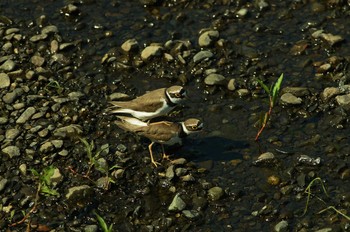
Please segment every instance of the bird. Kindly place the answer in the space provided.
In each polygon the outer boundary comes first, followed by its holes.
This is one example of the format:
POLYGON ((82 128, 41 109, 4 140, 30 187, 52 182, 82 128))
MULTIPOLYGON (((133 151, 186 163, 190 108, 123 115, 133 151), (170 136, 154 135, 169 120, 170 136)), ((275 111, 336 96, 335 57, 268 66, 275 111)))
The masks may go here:
POLYGON ((185 100, 186 96, 186 91, 184 87, 180 86, 172 86, 167 88, 162 88, 151 91, 143 95, 129 101, 110 101, 111 106, 109 109, 111 114, 130 114, 134 117, 139 119, 145 121, 168 114, 172 110, 179 104, 185 100))
POLYGON ((145 137, 151 140, 151 142, 148 147, 150 155, 151 161, 157 168, 159 163, 155 161, 153 157, 152 146, 156 143, 161 144, 163 152, 163 158, 166 158, 167 156, 164 151, 163 144, 167 145, 182 144, 182 139, 188 135, 196 132, 200 132, 203 128, 203 123, 201 120, 194 118, 190 118, 182 122, 159 121, 157 122, 145 122, 135 118, 131 117, 121 116, 117 116, 120 120, 116 121, 117 126, 126 131, 129 131, 141 136, 145 137))

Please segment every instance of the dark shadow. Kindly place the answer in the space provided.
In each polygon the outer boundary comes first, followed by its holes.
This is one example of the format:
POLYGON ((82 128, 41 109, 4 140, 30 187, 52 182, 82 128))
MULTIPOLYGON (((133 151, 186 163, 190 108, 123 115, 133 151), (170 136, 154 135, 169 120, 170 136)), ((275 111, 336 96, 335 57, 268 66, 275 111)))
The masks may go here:
POLYGON ((182 147, 168 147, 167 150, 170 154, 180 154, 189 161, 200 162, 208 160, 219 161, 227 161, 237 159, 242 159, 243 154, 238 151, 246 148, 250 145, 245 141, 241 141, 231 140, 226 138, 213 136, 215 137, 206 137, 199 140, 197 139, 186 138, 182 147))

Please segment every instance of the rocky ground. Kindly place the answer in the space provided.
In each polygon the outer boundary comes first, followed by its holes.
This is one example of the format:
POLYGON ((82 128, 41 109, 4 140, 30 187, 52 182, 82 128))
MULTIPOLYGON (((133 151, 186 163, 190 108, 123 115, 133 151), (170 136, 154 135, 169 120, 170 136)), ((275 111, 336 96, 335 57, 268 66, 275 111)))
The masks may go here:
POLYGON ((348 231, 350 227, 350 206, 349 121, 350 100, 349 87, 349 2, 340 0, 314 1, 95 1, 39 1, 0 2, 0 225, 1 231, 104 231, 97 215, 117 231, 348 231), (190 117, 199 117, 205 122, 205 132, 187 139, 182 147, 172 147, 167 149, 172 161, 161 160, 161 148, 156 146, 155 153, 162 166, 156 168, 151 165, 147 147, 148 140, 123 131, 114 124, 115 117, 106 113, 109 100, 130 99, 147 91, 174 84, 184 85, 190 94, 189 101, 167 116, 167 120, 180 121, 190 117), (254 139, 259 128, 260 117, 269 109, 268 96, 257 80, 261 80, 268 86, 272 85, 283 72, 284 76, 280 93, 268 124, 256 143, 254 139))

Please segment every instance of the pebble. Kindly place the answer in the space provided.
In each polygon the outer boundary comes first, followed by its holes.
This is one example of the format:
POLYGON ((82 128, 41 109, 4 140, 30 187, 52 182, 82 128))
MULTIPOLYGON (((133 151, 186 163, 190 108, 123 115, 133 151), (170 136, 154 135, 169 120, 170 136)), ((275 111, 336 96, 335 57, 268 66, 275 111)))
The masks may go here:
POLYGON ((57 27, 54 25, 51 25, 44 27, 41 32, 42 34, 57 33, 59 32, 57 27))
POLYGON ((3 154, 4 153, 8 155, 9 155, 10 158, 16 157, 20 156, 20 149, 16 146, 8 146, 2 149, 3 154))
POLYGON ((44 64, 45 60, 43 57, 36 55, 35 55, 31 57, 31 63, 38 67, 42 66, 44 64))
POLYGON ((174 160, 173 161, 172 159, 171 164, 176 165, 183 165, 188 161, 184 158, 179 158, 174 160))
POLYGON ((84 198, 85 194, 91 190, 91 187, 87 185, 80 185, 82 186, 77 186, 71 187, 69 188, 66 195, 65 196, 67 200, 73 200, 73 198, 77 199, 82 198, 84 198))
POLYGON ((55 129, 53 133, 55 137, 56 136, 61 137, 65 137, 70 134, 74 134, 78 135, 83 133, 82 128, 80 125, 76 124, 72 124, 70 125, 55 129))
POLYGON ((185 217, 190 219, 194 219, 199 217, 200 215, 198 211, 196 210, 183 210, 182 212, 185 217))
POLYGON ((35 114, 36 110, 34 107, 28 107, 20 116, 16 121, 17 124, 23 124, 27 122, 31 117, 32 116, 35 114))
POLYGON ((13 70, 15 68, 16 64, 15 62, 10 59, 6 60, 0 67, 0 70, 8 71, 8 72, 13 70))
POLYGON ((248 89, 238 89, 237 92, 240 97, 243 97, 249 95, 249 93, 250 93, 248 89))
POLYGON ((210 51, 203 50, 205 51, 201 51, 194 55, 193 59, 194 63, 198 63, 203 60, 206 60, 212 57, 213 57, 214 54, 210 51))
POLYGON ((6 117, 0 117, 0 125, 7 124, 8 122, 8 118, 6 117))
POLYGON ((324 89, 321 95, 321 96, 324 101, 328 101, 329 100, 333 97, 340 94, 341 92, 339 88, 335 87, 328 87, 324 89))
POLYGON ((126 41, 121 45, 122 50, 126 52, 134 52, 138 50, 139 49, 139 45, 136 39, 130 39, 126 41))
POLYGON ((38 34, 40 35, 35 35, 30 38, 29 40, 32 42, 37 42, 41 40, 45 40, 48 36, 48 34, 38 34))
POLYGON ((271 152, 266 152, 264 153, 263 153, 254 161, 253 162, 254 165, 265 164, 267 164, 275 160, 275 157, 273 153, 271 152))
POLYGON ((10 104, 14 102, 17 98, 23 94, 23 92, 24 92, 22 88, 17 88, 12 91, 7 93, 3 96, 3 101, 8 104, 10 104))
POLYGON ((171 180, 173 179, 175 175, 174 170, 174 165, 170 165, 166 170, 166 171, 165 175, 167 179, 171 180))
POLYGON ((143 49, 142 53, 141 51, 141 56, 142 60, 148 60, 153 57, 157 57, 161 56, 163 52, 163 48, 161 46, 157 45, 150 45, 143 49))
POLYGON ((6 178, 4 178, 0 180, 0 192, 5 188, 8 181, 6 178))
POLYGON ((25 176, 27 172, 27 165, 26 164, 22 164, 19 166, 19 170, 22 175, 25 176))
POLYGON ((0 89, 9 87, 11 83, 9 76, 5 73, 0 73, 0 89))
POLYGON ((214 42, 218 40, 219 36, 219 32, 216 30, 210 30, 206 31, 199 36, 198 42, 200 47, 207 47, 213 45, 214 42))
POLYGON ((224 84, 226 78, 222 75, 214 73, 210 74, 206 77, 204 81, 206 85, 220 85, 224 84))
POLYGON ((13 140, 20 134, 20 130, 16 129, 17 128, 14 128, 6 130, 5 137, 8 140, 13 140))
POLYGON ((213 187, 208 190, 208 196, 210 200, 215 201, 219 200, 224 194, 223 188, 215 186, 217 187, 213 187))
POLYGON ((284 104, 293 105, 297 105, 302 103, 302 99, 298 97, 297 97, 291 93, 286 93, 281 96, 281 102, 284 104))
POLYGON ((186 203, 182 200, 179 193, 177 193, 173 199, 171 203, 168 208, 169 211, 181 211, 186 208, 186 203))
POLYGON ((350 110, 350 94, 345 94, 347 95, 340 95, 335 97, 336 100, 339 105, 346 110, 350 110))
POLYGON ((53 174, 50 176, 50 180, 53 186, 55 186, 59 184, 63 179, 63 177, 58 168, 54 168, 53 174))
POLYGON ((98 230, 98 226, 96 225, 88 225, 84 227, 84 232, 97 232, 98 230))
POLYGON ((52 143, 49 141, 48 141, 44 143, 40 146, 39 151, 42 153, 47 153, 51 151, 53 151, 54 147, 52 143))
POLYGON ((320 164, 321 162, 321 158, 319 157, 315 158, 311 158, 311 157, 307 155, 302 154, 298 156, 297 159, 298 164, 302 164, 312 166, 316 166, 320 164))
POLYGON ((61 140, 55 139, 57 140, 52 140, 51 142, 55 148, 60 149, 58 148, 62 148, 63 144, 63 140, 61 140))
POLYGON ((298 97, 303 97, 309 95, 310 93, 309 89, 304 87, 287 87, 283 88, 281 92, 282 94, 286 93, 290 93, 298 97))
POLYGON ((235 79, 231 78, 233 79, 230 79, 227 86, 228 90, 232 91, 236 90, 235 81, 236 83, 235 79))
POLYGON ((285 232, 289 231, 288 226, 288 222, 284 220, 281 221, 275 225, 274 230, 277 232, 285 232))

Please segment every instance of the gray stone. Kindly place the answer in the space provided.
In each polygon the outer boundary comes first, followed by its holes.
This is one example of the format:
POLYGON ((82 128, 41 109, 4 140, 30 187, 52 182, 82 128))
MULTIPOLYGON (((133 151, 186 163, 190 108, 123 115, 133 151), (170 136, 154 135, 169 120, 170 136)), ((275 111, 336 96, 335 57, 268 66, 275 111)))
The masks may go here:
POLYGON ((51 25, 44 27, 41 32, 42 34, 57 33, 58 33, 58 28, 54 25, 51 25))
POLYGON ((218 40, 219 36, 219 32, 216 30, 208 30, 210 31, 206 31, 199 36, 198 42, 200 47, 206 47, 211 46, 214 42, 218 40))
POLYGON ((340 94, 341 92, 339 88, 335 87, 329 87, 325 88, 321 95, 321 96, 324 101, 328 101, 329 100, 333 97, 340 94))
POLYGON ((238 89, 237 92, 240 97, 243 97, 249 95, 250 93, 248 89, 238 89))
POLYGON ((0 89, 9 87, 11 83, 9 76, 5 73, 0 73, 0 89))
POLYGON ((22 164, 19 166, 19 170, 22 175, 25 176, 27 172, 27 165, 26 164, 22 164))
POLYGON ((185 168, 176 168, 175 171, 176 176, 179 176, 177 177, 183 176, 187 173, 187 169, 185 168))
POLYGON ((91 187, 87 185, 82 185, 80 186, 76 186, 69 188, 66 195, 65 196, 67 200, 72 200, 74 198, 84 198, 85 193, 91 190, 91 187))
POLYGON ((53 132, 54 136, 63 137, 65 137, 70 134, 74 134, 78 135, 83 133, 82 128, 80 125, 76 124, 72 124, 67 126, 66 126, 59 128, 58 128, 53 132))
POLYGON ((88 225, 84 227, 84 232, 97 232, 98 230, 98 226, 96 225, 88 225))
POLYGON ((6 117, 0 117, 0 125, 7 124, 8 122, 8 118, 6 117))
POLYGON ((194 55, 193 59, 194 63, 198 63, 203 60, 209 59, 209 58, 213 57, 214 54, 212 52, 208 51, 202 51, 198 52, 198 53, 194 55))
POLYGON ((13 70, 15 68, 16 64, 15 62, 10 59, 6 60, 0 67, 0 70, 8 71, 8 72, 13 70))
POLYGON ((210 200, 215 201, 219 200, 224 194, 223 188, 215 186, 217 187, 213 187, 208 190, 208 196, 210 200))
POLYGON ((167 168, 166 172, 165 177, 166 175, 166 178, 170 180, 174 178, 175 174, 174 171, 174 167, 175 166, 171 165, 167 168))
POLYGON ((171 203, 168 208, 169 211, 181 211, 186 208, 186 203, 182 200, 179 193, 177 193, 173 199, 171 203))
POLYGON ((130 39, 126 41, 121 45, 121 47, 125 52, 129 52, 136 51, 139 49, 139 45, 136 39, 130 39))
POLYGON ((284 220, 281 221, 275 225, 274 230, 277 232, 285 232, 289 231, 288 228, 288 222, 284 220))
POLYGON ((12 91, 5 94, 3 98, 3 101, 8 104, 13 103, 18 97, 22 95, 24 91, 23 90, 22 88, 17 88, 12 91))
POLYGON ((204 79, 205 84, 210 85, 222 85, 226 82, 226 78, 222 75, 214 73, 211 74, 210 74, 204 79))
POLYGON ((286 93, 281 96, 281 101, 283 104, 292 105, 297 105, 302 103, 302 99, 298 97, 297 97, 291 93, 286 93))
POLYGON ((31 43, 32 42, 35 42, 46 39, 48 36, 48 34, 38 34, 40 35, 35 35, 30 38, 31 43))
POLYGON ((227 86, 228 90, 233 91, 236 89, 235 83, 235 79, 230 79, 227 86))
POLYGON ((305 87, 287 87, 283 88, 281 92, 282 94, 286 93, 290 93, 297 97, 301 97, 309 95, 310 93, 309 89, 305 87))
POLYGON ((200 215, 198 211, 196 210, 183 210, 182 212, 185 217, 190 219, 194 219, 199 217, 200 215))
POLYGON ((55 186, 59 184, 63 179, 63 177, 58 168, 55 168, 53 174, 51 175, 50 180, 53 186, 55 186))
POLYGON ((16 129, 17 128, 14 128, 6 130, 5 134, 5 138, 8 140, 13 140, 20 134, 20 130, 16 129))
POLYGON ((20 116, 16 121, 17 124, 23 124, 27 122, 31 117, 32 116, 35 114, 36 110, 34 107, 28 107, 20 116))
POLYGON ((0 192, 5 188, 8 181, 6 178, 4 178, 0 180, 0 192))
POLYGON ((184 158, 179 158, 174 160, 173 161, 172 159, 171 164, 176 165, 182 165, 186 163, 188 161, 184 158))
POLYGON ((195 181, 195 178, 190 174, 186 174, 188 175, 182 176, 181 175, 180 179, 185 182, 191 182, 195 181))
POLYGON ((20 156, 20 149, 16 146, 8 146, 2 149, 3 154, 4 153, 8 155, 9 155, 10 158, 16 157, 20 156))
POLYGON ((345 94, 347 95, 340 95, 335 97, 336 100, 339 105, 346 110, 350 110, 350 94, 345 94))
POLYGON ((37 55, 35 55, 31 57, 31 63, 34 64, 34 65, 39 67, 43 65, 45 61, 46 60, 42 57, 37 55))
POLYGON ((61 140, 55 139, 57 140, 52 140, 51 142, 54 146, 54 147, 58 149, 62 147, 63 145, 63 140, 61 140))
POLYGON ((141 56, 142 60, 148 60, 153 57, 157 57, 161 56, 163 52, 163 48, 161 46, 157 45, 150 45, 143 49, 142 53, 141 51, 141 56))
POLYGON ((42 153, 47 153, 51 151, 53 151, 54 147, 54 145, 49 141, 48 141, 44 143, 40 146, 39 151, 42 153))

